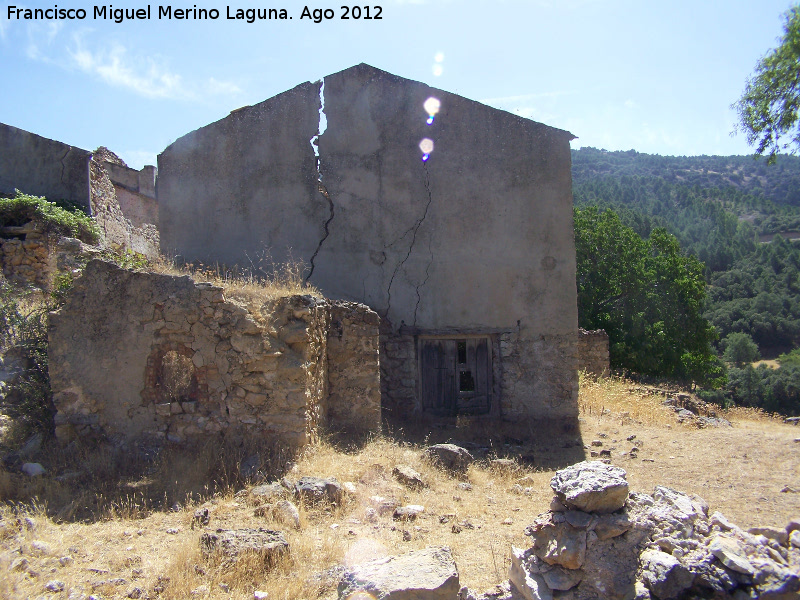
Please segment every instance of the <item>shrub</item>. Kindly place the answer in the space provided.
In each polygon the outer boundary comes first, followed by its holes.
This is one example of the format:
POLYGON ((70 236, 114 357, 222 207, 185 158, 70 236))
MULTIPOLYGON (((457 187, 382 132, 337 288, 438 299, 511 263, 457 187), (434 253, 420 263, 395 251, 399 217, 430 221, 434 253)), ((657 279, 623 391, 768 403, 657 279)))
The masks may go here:
POLYGON ((28 195, 17 190, 14 198, 0 198, 0 227, 17 226, 22 226, 33 220, 40 225, 44 233, 77 238, 87 243, 95 244, 101 235, 95 222, 78 207, 66 202, 51 202, 42 197, 28 195))
POLYGON ((3 440, 7 445, 17 442, 35 430, 51 431, 54 411, 48 370, 47 337, 48 313, 54 306, 53 301, 45 296, 36 295, 18 296, 5 283, 0 289, 0 350, 7 359, 15 357, 24 370, 16 377, 11 379, 5 390, 5 395, 2 399, 2 411, 14 420, 15 426, 10 439, 3 440))

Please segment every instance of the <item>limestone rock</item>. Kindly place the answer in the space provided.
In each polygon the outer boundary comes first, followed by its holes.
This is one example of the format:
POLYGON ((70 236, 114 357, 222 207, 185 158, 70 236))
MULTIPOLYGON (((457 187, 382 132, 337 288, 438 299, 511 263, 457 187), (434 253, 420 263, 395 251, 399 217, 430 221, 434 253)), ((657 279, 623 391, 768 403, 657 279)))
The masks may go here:
POLYGON ((423 480, 420 474, 410 466, 401 464, 395 466, 392 473, 395 478, 401 483, 410 488, 423 488, 428 486, 423 480))
POLYGON ((296 496, 300 499, 313 503, 320 502, 326 502, 337 505, 341 504, 343 497, 343 488, 335 478, 323 478, 304 476, 295 484, 296 496))
POLYGON ((24 463, 21 468, 22 472, 30 477, 36 477, 42 475, 46 473, 46 469, 39 463, 24 463))
POLYGON ((263 557, 264 562, 269 562, 289 550, 289 545, 282 533, 278 531, 263 529, 244 528, 232 530, 218 529, 214 533, 208 532, 202 534, 200 538, 201 551, 207 556, 219 551, 228 559, 236 561, 242 553, 251 552, 263 557))
POLYGON ((587 534, 586 530, 572 527, 561 514, 548 513, 538 517, 534 523, 525 529, 525 533, 533 539, 533 549, 536 555, 549 565, 560 565, 569 569, 579 569, 583 564, 586 551, 587 534))
POLYGON ((340 600, 353 597, 355 592, 362 591, 369 593, 373 597, 388 600, 455 600, 460 590, 459 576, 457 568, 448 547, 430 547, 421 550, 374 560, 351 568, 346 571, 338 587, 338 596, 340 600))
POLYGON ((470 452, 464 448, 453 444, 438 444, 427 447, 423 455, 434 463, 448 470, 461 473, 465 472, 474 459, 470 452))
POLYGON ((552 590, 548 586, 541 574, 534 572, 530 567, 529 556, 526 551, 512 547, 511 565, 509 571, 509 580, 512 586, 527 600, 553 600, 552 590))
POLYGON ((276 498, 281 498, 285 496, 287 490, 284 486, 276 482, 255 486, 250 491, 250 495, 258 500, 271 501, 276 498))
POLYGON ((788 535, 785 529, 770 527, 754 527, 747 529, 748 533, 755 535, 762 535, 777 542, 782 545, 786 545, 788 539, 788 535))
POLYGON ((425 507, 421 505, 408 505, 404 506, 400 506, 394 509, 393 516, 394 520, 414 520, 419 514, 424 513, 425 507))
POLYGON ((602 541, 610 539, 626 533, 633 525, 626 514, 613 513, 611 514, 601 515, 594 526, 593 530, 597 536, 598 540, 602 541))
POLYGON ((658 550, 647 550, 640 555, 642 581, 652 594, 661 599, 666 600, 677 598, 679 594, 691 586, 694 578, 693 574, 673 556, 658 550))
POLYGON ((301 525, 299 512, 297 507, 290 501, 286 499, 282 499, 275 504, 273 514, 282 522, 287 525, 291 525, 296 529, 300 529, 301 525))
POLYGON ((626 473, 623 469, 595 461, 585 461, 556 472, 551 481, 551 487, 557 495, 558 499, 568 507, 586 512, 609 513, 622 508, 628 495, 628 484, 626 480, 626 473))
POLYGON ((756 572, 753 566, 748 560, 745 552, 736 541, 734 538, 720 534, 713 536, 707 549, 726 567, 736 572, 748 575, 752 575, 756 572))

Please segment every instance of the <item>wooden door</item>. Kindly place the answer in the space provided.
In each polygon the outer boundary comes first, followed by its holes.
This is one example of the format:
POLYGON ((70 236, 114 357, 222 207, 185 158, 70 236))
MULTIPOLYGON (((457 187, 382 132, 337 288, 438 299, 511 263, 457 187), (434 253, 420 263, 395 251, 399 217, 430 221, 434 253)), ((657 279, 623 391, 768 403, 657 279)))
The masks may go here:
POLYGON ((457 414, 481 414, 489 412, 491 404, 492 385, 491 378, 491 356, 488 337, 459 339, 420 339, 420 365, 422 406, 424 411, 440 416, 451 416, 457 414))

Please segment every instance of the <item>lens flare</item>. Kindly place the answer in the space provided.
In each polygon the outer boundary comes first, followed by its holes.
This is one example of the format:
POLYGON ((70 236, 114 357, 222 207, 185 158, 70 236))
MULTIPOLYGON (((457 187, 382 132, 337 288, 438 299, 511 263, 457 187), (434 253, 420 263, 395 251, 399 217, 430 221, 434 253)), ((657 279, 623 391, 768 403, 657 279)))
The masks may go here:
POLYGON ((363 590, 358 590, 346 596, 346 600, 375 600, 375 596, 368 592, 363 590))
POLYGON ((431 154, 434 148, 434 141, 428 138, 425 138, 420 141, 419 147, 423 154, 431 154))
POLYGON ((442 75, 444 70, 442 65, 437 63, 432 66, 432 72, 434 76, 438 77, 442 75))
POLYGON ((427 125, 432 125, 434 121, 434 116, 430 116, 426 121, 427 125))
POLYGON ((423 153, 422 160, 423 162, 427 162, 430 157, 430 154, 426 153, 424 155, 423 153))
POLYGON ((441 105, 440 100, 434 97, 429 97, 423 104, 423 108, 430 117, 434 117, 439 112, 441 105))

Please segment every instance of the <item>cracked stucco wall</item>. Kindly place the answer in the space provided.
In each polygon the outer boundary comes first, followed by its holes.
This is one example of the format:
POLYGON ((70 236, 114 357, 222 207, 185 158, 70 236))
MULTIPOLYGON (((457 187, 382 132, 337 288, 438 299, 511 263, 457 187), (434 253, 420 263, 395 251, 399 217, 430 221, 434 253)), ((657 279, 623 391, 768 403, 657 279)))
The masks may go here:
POLYGON ((89 208, 89 161, 92 153, 49 139, 0 122, 0 193, 13 195, 15 188, 29 194, 46 197, 51 200, 65 199, 85 207, 89 208))
POLYGON ((324 82, 306 83, 259 104, 237 110, 225 118, 180 138, 159 156, 158 194, 162 250, 195 260, 245 265, 267 247, 275 263, 300 258, 314 268, 309 280, 330 297, 357 301, 372 307, 382 318, 381 373, 384 409, 413 411, 419 390, 415 345, 418 334, 486 333, 496 340, 512 334, 518 349, 497 361, 498 395, 503 417, 577 415, 577 320, 569 134, 363 64, 323 78, 324 82), (425 100, 433 96, 442 104, 433 125, 426 124, 425 100), (434 139, 435 147, 427 163, 422 161, 418 143, 424 138, 434 139), (324 101, 325 130, 321 133, 320 112, 324 101))

